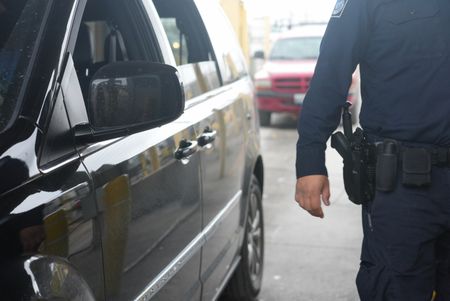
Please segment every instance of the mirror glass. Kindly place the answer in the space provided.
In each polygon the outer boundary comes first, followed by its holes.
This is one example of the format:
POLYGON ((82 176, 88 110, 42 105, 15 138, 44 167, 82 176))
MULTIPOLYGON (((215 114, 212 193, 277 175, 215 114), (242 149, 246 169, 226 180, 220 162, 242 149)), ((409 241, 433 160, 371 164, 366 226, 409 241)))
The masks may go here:
POLYGON ((181 114, 184 108, 184 98, 182 88, 176 68, 163 64, 143 62, 118 62, 102 67, 94 76, 90 87, 88 111, 91 125, 94 129, 100 129, 122 127, 130 127, 148 124, 161 124, 176 118, 181 114))

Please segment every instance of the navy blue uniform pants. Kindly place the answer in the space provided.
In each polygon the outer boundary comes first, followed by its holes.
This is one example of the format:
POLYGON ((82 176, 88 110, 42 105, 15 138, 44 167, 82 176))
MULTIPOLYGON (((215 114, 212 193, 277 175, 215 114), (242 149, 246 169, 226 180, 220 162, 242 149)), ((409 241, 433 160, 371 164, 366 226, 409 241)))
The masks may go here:
POLYGON ((356 281, 361 301, 431 301, 433 289, 437 291, 437 301, 450 300, 450 189, 450 168, 432 167, 432 185, 426 188, 412 188, 403 186, 399 177, 395 191, 387 193, 377 192, 373 202, 363 206, 363 223, 364 237, 361 256, 361 265, 356 281))

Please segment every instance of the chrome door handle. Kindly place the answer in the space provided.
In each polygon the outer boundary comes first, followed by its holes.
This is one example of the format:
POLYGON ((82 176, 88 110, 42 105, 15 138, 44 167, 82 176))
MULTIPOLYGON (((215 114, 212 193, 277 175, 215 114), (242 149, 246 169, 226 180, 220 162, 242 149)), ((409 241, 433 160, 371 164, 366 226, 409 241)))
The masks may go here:
POLYGON ((212 128, 207 127, 204 131, 203 134, 197 139, 199 147, 205 147, 209 145, 213 142, 215 141, 217 135, 217 131, 210 129, 212 128))
POLYGON ((174 155, 175 159, 180 160, 188 160, 198 149, 198 145, 197 141, 193 141, 184 140, 180 141, 179 148, 175 151, 174 155))

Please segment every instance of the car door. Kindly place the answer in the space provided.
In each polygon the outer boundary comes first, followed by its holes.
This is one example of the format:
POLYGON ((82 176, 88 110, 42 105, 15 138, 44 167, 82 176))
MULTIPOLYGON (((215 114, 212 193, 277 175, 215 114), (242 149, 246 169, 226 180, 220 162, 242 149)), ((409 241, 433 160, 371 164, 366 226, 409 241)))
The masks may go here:
POLYGON ((247 205, 243 196, 244 186, 244 173, 248 151, 246 147, 248 142, 248 131, 251 127, 253 113, 247 104, 253 102, 252 84, 247 72, 241 49, 229 23, 218 3, 201 0, 196 0, 197 5, 204 20, 215 52, 222 79, 222 89, 220 93, 208 100, 213 111, 206 123, 216 124, 218 128, 218 139, 215 151, 205 151, 202 155, 204 201, 204 224, 216 224, 217 228, 203 248, 202 259, 202 279, 204 281, 203 300, 212 300, 216 299, 234 270, 239 261, 247 205))
MULTIPOLYGON (((249 81, 231 84, 238 81, 246 71, 241 61, 234 61, 235 58, 228 48, 215 51, 210 36, 194 1, 153 0, 162 21, 185 86, 185 92, 188 100, 185 112, 186 117, 195 124, 201 154, 202 178, 203 231, 205 243, 202 249, 201 279, 203 284, 202 300, 210 300, 215 298, 232 270, 240 243, 243 216, 241 199, 244 168, 245 164, 245 136, 247 124, 246 114, 242 100, 251 96, 251 87, 249 81)), ((205 9, 206 14, 216 14, 216 6, 213 10, 205 9)), ((211 17, 220 22, 220 18, 215 15, 211 17)), ((224 43, 233 43, 233 38, 224 43)), ((223 39, 223 35, 215 38, 223 39)))
POLYGON ((203 188, 203 220, 206 242, 202 249, 202 262, 203 300, 212 300, 216 298, 235 266, 240 243, 243 215, 242 192, 243 170, 245 165, 244 138, 242 131, 244 127, 242 118, 243 108, 239 100, 239 96, 234 89, 223 89, 193 111, 201 111, 205 118, 198 122, 198 127, 201 134, 200 139, 204 139, 206 144, 211 135, 215 135, 216 139, 208 144, 204 148, 201 155, 203 188))
POLYGON ((20 50, 20 62, 30 60, 30 67, 20 75, 29 79, 23 83, 22 110, 11 135, 2 135, 0 151, 0 212, 0 236, 2 243, 0 259, 2 266, 0 277, 2 300, 55 299, 71 300, 77 298, 85 300, 103 299, 102 249, 100 244, 95 201, 90 178, 75 149, 71 128, 64 103, 71 97, 71 67, 65 56, 68 36, 70 32, 70 16, 77 6, 77 1, 66 1, 56 4, 49 1, 25 1, 18 3, 9 3, 8 7, 13 9, 7 24, 14 28, 10 42, 20 50))
MULTIPOLYGON (((0 159, 2 167, 15 166, 14 170, 8 170, 9 174, 36 176, 34 180, 1 198, 2 204, 11 206, 9 215, 2 219, 0 237, 5 238, 2 252, 2 271, 0 276, 2 296, 8 300, 24 300, 38 292, 40 298, 51 299, 58 297, 68 300, 79 297, 85 300, 103 299, 102 251, 100 241, 96 205, 89 176, 75 153, 71 153, 69 157, 59 157, 39 167, 43 175, 33 174, 37 166, 23 160, 33 158, 33 150, 26 148, 31 145, 38 146, 40 141, 35 139, 40 136, 36 132, 27 139, 17 144, 16 151, 27 149, 28 153, 16 153, 0 159), (60 159, 64 159, 64 164, 61 163, 60 159)), ((64 132, 70 138, 70 129, 66 119, 55 117, 61 113, 65 115, 64 109, 57 103, 54 108, 60 112, 53 115, 51 128, 58 130, 45 137, 47 143, 55 132, 59 134, 64 132)))
MULTIPOLYGON (((200 261, 201 205, 201 181, 200 158, 196 146, 196 132, 189 120, 182 116, 179 120, 157 128, 121 138, 79 147, 80 156, 92 179, 99 211, 102 239, 105 286, 105 299, 110 300, 199 300, 201 291, 199 275, 200 261)), ((89 75, 102 65, 117 61, 149 60, 164 61, 164 50, 160 48, 157 36, 158 26, 152 28, 154 9, 150 2, 130 1, 120 1, 110 2, 89 0, 82 18, 74 52, 75 64, 80 82, 89 82, 89 75)), ((87 97, 89 84, 84 87, 83 94, 87 97)), ((78 108, 83 106, 81 98, 78 108)), ((75 114, 76 108, 68 114, 75 114)))

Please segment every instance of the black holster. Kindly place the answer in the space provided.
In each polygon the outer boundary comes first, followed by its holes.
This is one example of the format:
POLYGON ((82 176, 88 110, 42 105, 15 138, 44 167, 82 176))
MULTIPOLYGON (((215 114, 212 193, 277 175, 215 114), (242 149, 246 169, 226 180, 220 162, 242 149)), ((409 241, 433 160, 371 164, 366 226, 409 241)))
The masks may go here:
POLYGON ((337 150, 343 158, 343 168, 344 184, 346 192, 350 200, 356 204, 362 204, 373 200, 375 192, 375 171, 376 153, 374 145, 369 144, 362 130, 358 128, 349 139, 340 132, 333 134, 331 142, 331 146, 337 150), (342 147, 345 143, 347 146, 342 147))
POLYGON ((351 115, 349 111, 349 106, 348 102, 343 109, 342 117, 344 133, 338 132, 332 135, 331 146, 336 149, 343 159, 343 173, 345 189, 350 200, 356 204, 362 204, 373 200, 375 193, 375 173, 376 151, 374 146, 368 142, 367 138, 362 129, 358 128, 353 132, 352 128, 351 115))

